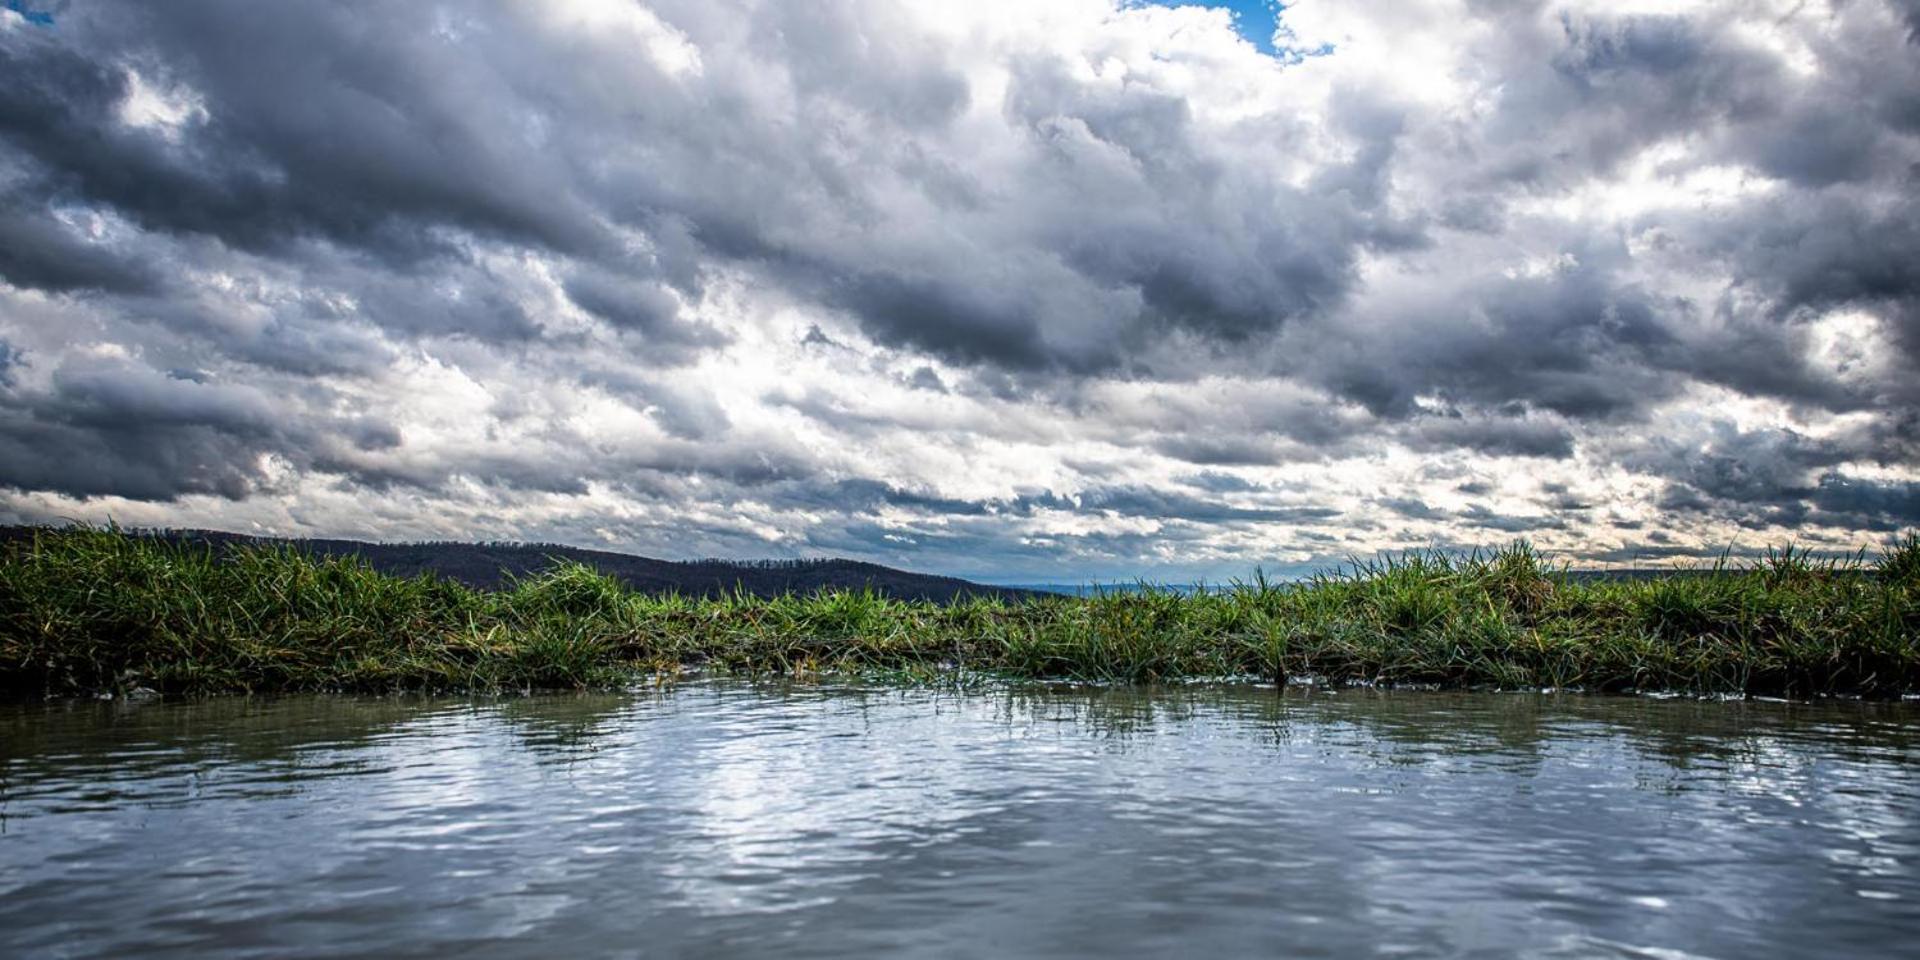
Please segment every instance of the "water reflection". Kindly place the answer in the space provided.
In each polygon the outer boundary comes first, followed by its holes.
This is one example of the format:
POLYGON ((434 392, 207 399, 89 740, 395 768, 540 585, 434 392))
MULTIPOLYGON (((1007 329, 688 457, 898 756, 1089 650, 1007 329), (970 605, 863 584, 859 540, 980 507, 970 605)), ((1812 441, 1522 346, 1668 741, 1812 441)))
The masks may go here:
POLYGON ((1521 695, 1271 691, 1257 688, 1079 689, 978 693, 714 684, 640 693, 478 700, 320 698, 0 707, 0 955, 247 954, 300 955, 580 952, 1051 954, 1298 953, 1331 955, 1604 954, 1895 953, 1920 925, 1919 711, 1911 704, 1709 702, 1521 695))

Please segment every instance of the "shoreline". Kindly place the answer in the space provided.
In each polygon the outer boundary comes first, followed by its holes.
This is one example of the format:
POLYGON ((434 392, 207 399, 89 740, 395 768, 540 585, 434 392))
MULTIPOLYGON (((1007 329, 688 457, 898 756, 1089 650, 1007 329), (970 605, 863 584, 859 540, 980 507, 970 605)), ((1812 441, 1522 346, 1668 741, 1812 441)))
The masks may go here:
POLYGON ((1017 600, 970 598, 943 605, 850 591, 773 597, 694 598, 638 593, 587 567, 566 563, 493 592, 434 577, 382 575, 354 558, 318 558, 287 549, 194 547, 142 539, 107 528, 42 530, 0 552, 0 698, 11 700, 130 694, 195 697, 231 693, 470 693, 619 688, 688 672, 750 677, 863 677, 917 684, 970 676, 1011 681, 1150 683, 1207 679, 1313 677, 1327 685, 1773 697, 1895 699, 1920 693, 1920 540, 1911 537, 1872 562, 1822 562, 1788 548, 1754 564, 1649 580, 1592 582, 1552 569, 1524 543, 1469 558, 1417 553, 1354 566, 1293 585, 1250 584, 1206 595, 1153 592, 1017 600))

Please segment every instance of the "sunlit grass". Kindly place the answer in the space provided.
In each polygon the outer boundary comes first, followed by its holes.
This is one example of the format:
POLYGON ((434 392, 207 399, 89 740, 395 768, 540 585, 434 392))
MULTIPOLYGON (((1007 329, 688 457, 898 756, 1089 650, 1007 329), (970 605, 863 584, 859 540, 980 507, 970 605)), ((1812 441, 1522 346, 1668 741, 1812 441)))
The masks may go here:
POLYGON ((499 591, 477 591, 442 578, 384 576, 354 558, 318 558, 288 548, 195 546, 80 527, 40 532, 0 555, 0 691, 17 697, 150 690, 181 694, 330 690, 498 690, 613 686, 696 668, 718 672, 806 677, 848 672, 922 683, 952 676, 1147 682, 1205 677, 1312 678, 1321 681, 1789 695, 1899 695, 1920 690, 1920 540, 1911 536, 1879 557, 1833 562, 1788 548, 1754 563, 1653 580, 1585 581, 1549 565, 1525 544, 1468 557, 1416 552, 1351 565, 1298 584, 1245 583, 1212 593, 1134 592, 1015 601, 979 597, 947 605, 900 601, 868 592, 706 599, 636 593, 585 566, 565 563, 499 591))

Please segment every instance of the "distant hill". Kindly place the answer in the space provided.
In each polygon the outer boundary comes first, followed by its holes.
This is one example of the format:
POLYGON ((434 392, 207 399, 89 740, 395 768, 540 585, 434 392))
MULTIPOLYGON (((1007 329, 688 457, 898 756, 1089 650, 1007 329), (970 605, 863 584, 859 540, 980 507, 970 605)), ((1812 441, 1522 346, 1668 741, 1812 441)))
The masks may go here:
MULTIPOLYGON (((552 544, 435 542, 375 543, 337 539, 292 539, 261 537, 207 530, 129 530, 130 534, 186 543, 203 543, 219 546, 242 545, 289 546, 319 556, 357 555, 382 572, 407 577, 428 571, 478 588, 497 589, 513 579, 546 570, 556 559, 579 562, 615 577, 636 591, 704 596, 728 594, 737 588, 761 597, 811 592, 824 588, 854 590, 868 588, 895 599, 949 602, 961 596, 1019 599, 1033 596, 1033 591, 977 584, 957 578, 914 573, 870 563, 842 559, 788 560, 742 562, 715 560, 679 562, 552 544)), ((32 536, 33 526, 0 526, 0 543, 32 536)))

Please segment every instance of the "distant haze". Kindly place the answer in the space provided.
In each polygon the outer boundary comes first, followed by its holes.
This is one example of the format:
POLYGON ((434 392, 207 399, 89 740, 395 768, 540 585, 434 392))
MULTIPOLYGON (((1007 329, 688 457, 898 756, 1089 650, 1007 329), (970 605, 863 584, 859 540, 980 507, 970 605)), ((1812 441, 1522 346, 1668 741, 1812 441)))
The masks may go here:
POLYGON ((1313 0, 1196 5, 1108 0, 281 3, 41 0, 0 7, 0 522, 78 519, 291 536, 556 542, 669 558, 838 556, 1000 582, 1195 581, 1310 569, 1392 548, 1484 546, 1523 537, 1575 565, 1637 564, 1780 544, 1853 551, 1920 523, 1920 0, 1313 0))

